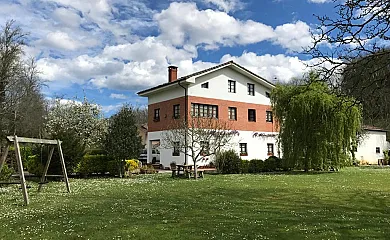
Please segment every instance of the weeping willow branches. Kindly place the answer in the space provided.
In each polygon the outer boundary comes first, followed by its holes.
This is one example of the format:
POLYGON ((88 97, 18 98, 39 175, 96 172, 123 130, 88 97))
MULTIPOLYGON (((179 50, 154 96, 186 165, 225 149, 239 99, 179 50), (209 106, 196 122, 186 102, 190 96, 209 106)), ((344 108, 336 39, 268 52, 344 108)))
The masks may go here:
POLYGON ((356 136, 361 124, 361 108, 350 98, 341 98, 332 93, 326 84, 318 80, 318 75, 314 73, 310 73, 308 77, 303 80, 304 84, 294 85, 277 86, 273 91, 271 99, 273 111, 280 127, 280 143, 283 151, 284 167, 289 168, 303 169, 307 171, 311 169, 324 170, 331 168, 339 168, 344 166, 349 163, 349 151, 352 143, 356 141, 356 136))

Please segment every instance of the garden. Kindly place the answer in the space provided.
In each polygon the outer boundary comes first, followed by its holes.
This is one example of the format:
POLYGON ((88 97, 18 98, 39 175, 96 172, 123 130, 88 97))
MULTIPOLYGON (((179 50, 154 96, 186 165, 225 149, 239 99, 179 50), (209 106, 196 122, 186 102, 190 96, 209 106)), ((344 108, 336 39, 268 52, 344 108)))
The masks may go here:
POLYGON ((197 181, 182 179, 172 179, 169 174, 138 175, 130 178, 107 178, 71 179, 72 194, 67 193, 64 184, 60 182, 50 182, 41 193, 36 192, 38 184, 29 180, 31 201, 28 207, 22 206, 21 193, 17 186, 0 187, 0 239, 233 239, 386 239, 390 230, 390 204, 388 200, 390 189, 388 182, 390 170, 386 168, 379 169, 354 167, 342 169, 338 172, 316 172, 304 173, 299 171, 284 173, 209 175, 205 178, 197 181))

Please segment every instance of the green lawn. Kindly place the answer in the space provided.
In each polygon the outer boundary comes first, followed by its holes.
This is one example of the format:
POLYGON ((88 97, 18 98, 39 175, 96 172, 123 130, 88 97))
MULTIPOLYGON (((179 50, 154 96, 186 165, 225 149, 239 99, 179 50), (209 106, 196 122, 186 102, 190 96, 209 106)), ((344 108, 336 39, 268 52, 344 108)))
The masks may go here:
POLYGON ((0 188, 0 239, 168 239, 350 239, 389 239, 390 225, 390 170, 349 168, 336 173, 284 175, 280 174, 262 175, 209 175, 198 181, 183 179, 171 179, 168 174, 141 176, 131 179, 71 179, 72 194, 65 193, 65 184, 58 182, 47 184, 43 192, 37 193, 37 184, 29 182, 32 187, 29 191, 31 204, 27 207, 22 206, 23 200, 21 193, 16 186, 0 188))

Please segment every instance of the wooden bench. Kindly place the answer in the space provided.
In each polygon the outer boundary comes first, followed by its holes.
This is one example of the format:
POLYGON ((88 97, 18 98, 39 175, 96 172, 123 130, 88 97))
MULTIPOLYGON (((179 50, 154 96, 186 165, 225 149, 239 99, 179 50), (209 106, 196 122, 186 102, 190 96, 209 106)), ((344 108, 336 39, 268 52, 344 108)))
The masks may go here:
MULTIPOLYGON (((204 170, 202 169, 197 169, 198 178, 204 178, 204 170)), ((187 174, 189 179, 192 177, 196 177, 194 175, 195 171, 193 170, 190 170, 186 171, 186 173, 187 174)))

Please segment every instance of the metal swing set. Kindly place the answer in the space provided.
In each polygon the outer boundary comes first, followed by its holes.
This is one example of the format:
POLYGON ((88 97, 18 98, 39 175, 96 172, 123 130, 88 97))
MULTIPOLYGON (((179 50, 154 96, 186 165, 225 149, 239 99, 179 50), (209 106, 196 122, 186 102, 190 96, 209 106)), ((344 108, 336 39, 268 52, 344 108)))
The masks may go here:
MULTIPOLYGON (((65 182, 68 194, 70 190, 69 182, 65 165, 65 163, 62 151, 61 142, 60 140, 53 140, 43 139, 29 138, 20 137, 14 136, 7 136, 7 146, 4 151, 0 159, 0 173, 5 163, 8 153, 10 147, 13 143, 15 150, 16 160, 18 168, 18 173, 21 181, 16 183, 21 185, 22 192, 23 194, 25 206, 29 204, 29 199, 28 195, 27 188, 23 167, 19 143, 25 143, 44 144, 51 145, 47 161, 45 165, 43 173, 39 183, 38 192, 40 192, 44 184, 49 183, 46 181, 46 177, 55 176, 59 176, 63 177, 65 182), (58 149, 62 170, 62 175, 46 175, 55 149, 56 144, 58 149)), ((8 184, 13 184, 11 183, 5 183, 8 184)))

